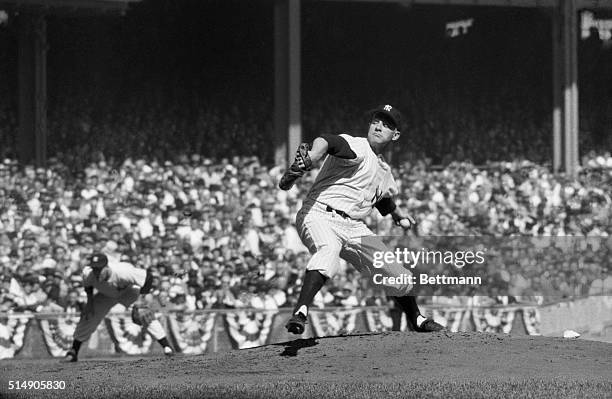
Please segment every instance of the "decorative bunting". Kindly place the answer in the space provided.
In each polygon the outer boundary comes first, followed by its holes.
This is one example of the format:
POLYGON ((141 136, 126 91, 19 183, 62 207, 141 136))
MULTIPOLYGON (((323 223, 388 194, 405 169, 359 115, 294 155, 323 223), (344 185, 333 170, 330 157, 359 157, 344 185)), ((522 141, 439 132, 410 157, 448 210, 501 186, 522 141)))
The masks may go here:
POLYGON ((201 354, 205 352, 209 341, 212 335, 216 317, 216 313, 195 314, 185 313, 174 313, 167 316, 168 323, 170 331, 181 352, 187 354, 201 354))
POLYGON ((469 315, 469 311, 454 309, 456 310, 447 310, 449 311, 433 309, 435 310, 432 310, 433 320, 442 325, 450 332, 457 332, 460 330, 461 326, 464 316, 469 315))
POLYGON ((23 317, 0 317, 0 359, 11 358, 15 356, 24 346, 24 339, 30 317, 27 315, 23 315, 23 317))
POLYGON ((501 308, 488 309, 484 308, 485 309, 474 308, 472 311, 472 319, 475 325, 476 331, 483 332, 504 333, 508 334, 511 331, 516 310, 508 310, 501 308))
POLYGON ((522 308, 523 319, 526 330, 529 335, 541 335, 540 330, 541 317, 540 312, 538 308, 533 307, 531 308, 522 308))
POLYGON ((246 311, 237 311, 239 312, 226 314, 226 319, 230 335, 238 349, 250 348, 266 344, 274 316, 278 312, 274 311, 264 311, 260 312, 246 311))
POLYGON ((55 357, 64 356, 71 347, 74 332, 80 316, 60 315, 56 318, 46 318, 37 320, 43 333, 43 337, 48 350, 51 355, 55 357))
MULTIPOLYGON (((364 311, 366 319, 367 327, 369 332, 378 332, 391 331, 393 327, 393 321, 389 313, 389 309, 383 308, 378 309, 368 309, 364 311)), ((407 323, 406 318, 404 312, 401 313, 400 330, 404 332, 407 328, 407 323)))
POLYGON ((111 337, 115 343, 115 345, 117 352, 135 355, 146 354, 150 349, 152 342, 152 338, 146 331, 146 329, 134 323, 133 322, 130 316, 113 315, 108 315, 106 321, 111 337))
POLYGON ((316 336, 330 336, 344 334, 349 334, 354 331, 356 323, 355 323, 357 314, 363 311, 359 309, 353 309, 331 312, 321 312, 313 311, 310 315, 314 331, 316 336))
MULTIPOLYGON (((522 308, 511 307, 479 308, 423 309, 424 314, 431 317, 452 332, 456 332, 474 328, 480 332, 511 333, 515 317, 522 317, 526 329, 518 334, 541 335, 541 308, 535 305, 522 308)), ((63 356, 71 346, 73 333, 80 318, 74 314, 40 315, 28 313, 0 317, 0 359, 14 357, 23 347, 29 320, 33 318, 37 321, 49 354, 55 357, 63 356)), ((387 308, 378 308, 331 310, 313 310, 309 316, 315 336, 328 336, 354 333, 356 326, 357 316, 364 312, 366 329, 371 332, 391 331, 393 323, 387 308)), ((215 334, 215 321, 220 312, 200 312, 192 313, 172 312, 165 315, 168 329, 181 352, 187 354, 200 354, 206 352, 208 344, 215 334)), ((235 348, 249 348, 267 344, 276 311, 259 311, 237 310, 225 314, 226 327, 235 348)), ((135 355, 148 354, 153 341, 146 329, 133 323, 129 314, 123 313, 110 313, 104 321, 117 352, 135 355)), ((610 297, 597 297, 597 300, 605 310, 611 306, 610 297)), ((591 302, 593 298, 586 298, 579 303, 582 307, 594 306, 591 302)), ((407 326, 406 317, 402 314, 401 329, 406 330, 407 326)), ((91 345, 97 346, 92 336, 91 345)), ((158 316, 161 322, 165 319, 158 316)))

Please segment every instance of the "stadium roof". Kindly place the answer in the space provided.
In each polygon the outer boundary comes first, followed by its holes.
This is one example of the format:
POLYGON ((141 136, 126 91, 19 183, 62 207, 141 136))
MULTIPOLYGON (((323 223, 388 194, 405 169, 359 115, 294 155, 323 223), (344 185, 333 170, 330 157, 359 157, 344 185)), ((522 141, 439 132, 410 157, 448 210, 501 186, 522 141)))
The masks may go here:
POLYGON ((29 11, 38 12, 43 11, 47 14, 84 13, 113 13, 123 14, 127 10, 129 3, 139 2, 142 0, 0 0, 0 8, 8 9, 14 11, 29 11))

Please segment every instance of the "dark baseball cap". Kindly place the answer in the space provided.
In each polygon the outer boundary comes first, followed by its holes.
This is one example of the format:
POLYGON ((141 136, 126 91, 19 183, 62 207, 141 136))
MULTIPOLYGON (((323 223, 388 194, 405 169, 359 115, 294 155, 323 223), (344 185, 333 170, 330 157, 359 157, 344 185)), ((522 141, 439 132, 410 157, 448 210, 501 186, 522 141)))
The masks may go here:
POLYGON ((371 120, 375 116, 383 116, 387 119, 393 123, 398 130, 400 129, 401 125, 402 116, 400 111, 396 108, 388 104, 384 104, 377 107, 369 111, 368 115, 371 120))
POLYGON ((95 253, 90 256, 89 263, 90 266, 95 269, 100 268, 106 267, 108 263, 108 259, 106 255, 101 253, 95 253))

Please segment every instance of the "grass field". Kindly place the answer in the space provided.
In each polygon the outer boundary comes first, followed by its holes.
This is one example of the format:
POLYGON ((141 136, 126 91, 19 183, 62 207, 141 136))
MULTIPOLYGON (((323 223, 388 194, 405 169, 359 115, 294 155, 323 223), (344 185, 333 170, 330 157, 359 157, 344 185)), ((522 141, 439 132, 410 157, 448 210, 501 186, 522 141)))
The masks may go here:
POLYGON ((445 333, 425 334, 393 332, 298 340, 251 349, 201 356, 176 356, 172 358, 129 358, 85 359, 75 364, 60 364, 56 359, 0 361, 0 396, 11 398, 186 398, 399 398, 416 397, 433 398, 612 398, 612 344, 600 342, 537 337, 471 333, 445 333), (66 389, 52 391, 8 390, 8 380, 66 381, 66 389))

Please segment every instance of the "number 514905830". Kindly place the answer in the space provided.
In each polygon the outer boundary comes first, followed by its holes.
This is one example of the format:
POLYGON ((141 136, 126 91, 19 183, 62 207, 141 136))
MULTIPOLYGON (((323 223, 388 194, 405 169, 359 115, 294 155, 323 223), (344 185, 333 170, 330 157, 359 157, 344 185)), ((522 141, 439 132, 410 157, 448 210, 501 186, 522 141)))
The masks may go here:
POLYGON ((54 381, 22 380, 24 381, 16 380, 8 380, 8 390, 63 390, 66 386, 65 381, 54 381))

